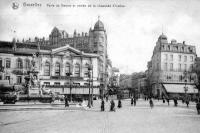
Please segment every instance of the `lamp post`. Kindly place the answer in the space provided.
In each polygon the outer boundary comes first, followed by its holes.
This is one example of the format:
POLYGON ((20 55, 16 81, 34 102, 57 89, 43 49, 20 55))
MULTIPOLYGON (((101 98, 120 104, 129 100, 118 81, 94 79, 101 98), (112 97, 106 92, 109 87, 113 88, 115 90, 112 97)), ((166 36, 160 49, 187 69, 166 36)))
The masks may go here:
POLYGON ((91 102, 92 107, 93 105, 93 66, 91 65, 92 74, 91 81, 92 92, 92 96, 90 97, 92 97, 91 102))
MULTIPOLYGON (((91 88, 90 84, 91 76, 92 65, 91 64, 88 68, 88 73, 89 81, 88 79, 89 83, 89 92, 88 103, 88 107, 91 108, 92 101, 90 88, 91 88)), ((92 74, 92 79, 93 77, 93 72, 92 74)), ((92 86, 92 88, 93 88, 93 87, 92 86)), ((93 91, 92 90, 92 92, 93 92, 93 91)), ((92 93, 92 95, 93 95, 93 94, 92 93)))
POLYGON ((72 92, 71 81, 71 77, 72 73, 70 72, 66 73, 66 76, 69 77, 70 83, 69 82, 70 86, 69 85, 70 88, 70 103, 72 100, 72 94, 71 90, 72 92))
POLYGON ((185 92, 185 99, 186 101, 188 88, 186 85, 187 85, 187 71, 185 71, 184 74, 185 82, 184 80, 185 84, 184 90, 185 92))

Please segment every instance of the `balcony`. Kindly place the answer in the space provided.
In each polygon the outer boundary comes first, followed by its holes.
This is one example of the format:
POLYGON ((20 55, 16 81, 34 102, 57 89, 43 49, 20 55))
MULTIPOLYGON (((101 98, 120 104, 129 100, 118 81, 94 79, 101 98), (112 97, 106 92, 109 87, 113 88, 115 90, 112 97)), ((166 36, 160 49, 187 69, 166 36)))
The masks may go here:
POLYGON ((77 80, 83 80, 83 77, 76 77, 62 76, 50 76, 50 79, 63 80, 70 80, 68 79, 77 80))

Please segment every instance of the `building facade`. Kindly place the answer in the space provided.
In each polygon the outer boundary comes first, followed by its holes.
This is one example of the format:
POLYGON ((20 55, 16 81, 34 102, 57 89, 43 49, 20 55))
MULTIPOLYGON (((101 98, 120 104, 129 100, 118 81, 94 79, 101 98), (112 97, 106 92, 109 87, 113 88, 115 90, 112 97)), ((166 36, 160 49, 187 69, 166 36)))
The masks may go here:
MULTIPOLYGON (((37 54, 36 63, 36 68, 38 72, 38 77, 41 85, 45 84, 50 86, 52 85, 61 86, 69 84, 69 79, 71 79, 73 83, 73 85, 84 86, 88 85, 88 67, 92 67, 92 73, 93 80, 92 82, 93 86, 98 86, 99 91, 98 94, 103 94, 107 86, 107 82, 106 81, 108 76, 107 69, 107 63, 108 59, 107 50, 107 34, 103 24, 99 19, 95 24, 93 30, 91 27, 88 33, 82 33, 81 35, 75 31, 73 35, 71 36, 66 32, 55 27, 53 29, 49 36, 49 39, 35 37, 34 41, 29 38, 29 39, 25 41, 24 38, 21 42, 15 39, 11 42, 1 41, 0 44, 0 66, 5 69, 0 74, 0 79, 4 80, 5 79, 9 80, 10 84, 24 84, 25 80, 24 78, 27 74, 30 69, 33 56, 33 54, 37 54), (72 75, 70 77, 66 74, 70 72, 72 75)), ((59 93, 67 92, 67 90, 60 89, 63 91, 59 91, 59 93)), ((54 91, 58 91, 58 89, 54 91)))
POLYGON ((193 93, 197 93, 197 89, 195 89, 194 82, 196 79, 196 75, 192 70, 194 66, 194 62, 197 55, 196 54, 196 50, 195 46, 189 45, 188 46, 185 42, 181 43, 177 43, 174 39, 170 41, 169 43, 166 35, 163 34, 159 36, 159 37, 154 48, 153 54, 151 60, 148 64, 148 74, 152 90, 153 95, 159 97, 167 93, 180 94, 188 93, 192 94, 193 93))

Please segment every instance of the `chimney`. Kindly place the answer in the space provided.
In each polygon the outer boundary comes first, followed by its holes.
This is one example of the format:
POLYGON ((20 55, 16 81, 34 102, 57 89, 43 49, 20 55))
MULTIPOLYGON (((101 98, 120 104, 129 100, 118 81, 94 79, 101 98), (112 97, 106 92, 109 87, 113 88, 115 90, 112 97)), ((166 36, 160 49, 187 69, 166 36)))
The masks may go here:
POLYGON ((183 45, 185 45, 185 41, 183 41, 183 45))

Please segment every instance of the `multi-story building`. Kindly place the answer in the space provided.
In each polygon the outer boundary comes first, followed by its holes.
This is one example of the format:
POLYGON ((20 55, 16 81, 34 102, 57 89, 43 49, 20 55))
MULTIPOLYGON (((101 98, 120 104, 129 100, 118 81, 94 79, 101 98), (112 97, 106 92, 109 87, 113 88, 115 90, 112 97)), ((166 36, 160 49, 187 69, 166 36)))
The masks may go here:
MULTIPOLYGON (((102 22, 99 19, 95 24, 93 30, 91 27, 88 33, 82 33, 81 35, 75 31, 72 37, 66 32, 55 27, 49 36, 49 39, 47 40, 43 37, 42 39, 35 37, 34 41, 29 40, 20 42, 13 40, 13 42, 0 41, 0 66, 4 68, 4 72, 0 72, 0 78, 9 80, 13 84, 20 84, 25 83, 24 76, 26 76, 29 69, 30 71, 30 66, 33 54, 37 53, 39 55, 36 59, 36 65, 40 82, 41 85, 45 84, 52 85, 62 85, 69 84, 69 79, 66 74, 70 72, 72 73, 71 77, 74 85, 84 85, 88 84, 88 66, 92 67, 93 85, 98 87, 101 94, 103 94, 107 86, 106 80, 108 75, 107 72, 107 63, 108 59, 107 50, 107 36, 106 31, 102 22)), ((54 90, 54 91, 65 92, 69 91, 62 88, 54 90)), ((87 92, 81 92, 85 94, 87 92)), ((73 92, 77 91, 77 89, 73 92)))
POLYGON ((159 36, 159 37, 154 48, 153 54, 151 60, 148 64, 148 73, 152 90, 153 95, 156 96, 160 97, 165 94, 177 94, 181 94, 179 95, 186 93, 190 94, 197 93, 197 89, 195 89, 194 83, 196 76, 196 74, 191 71, 193 69, 194 65, 194 61, 197 55, 196 54, 196 50, 195 46, 189 45, 187 45, 183 40, 183 43, 177 43, 177 41, 173 39, 169 43, 166 35, 163 34, 159 36))

